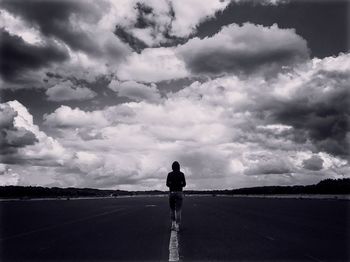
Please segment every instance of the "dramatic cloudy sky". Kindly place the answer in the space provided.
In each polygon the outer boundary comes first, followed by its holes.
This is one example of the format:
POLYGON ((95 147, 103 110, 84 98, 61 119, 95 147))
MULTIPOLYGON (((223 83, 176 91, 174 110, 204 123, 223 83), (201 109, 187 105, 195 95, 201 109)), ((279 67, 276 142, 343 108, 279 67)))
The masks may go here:
POLYGON ((326 178, 350 177, 349 156, 350 133, 348 125, 349 121, 350 65, 348 15, 349 1, 247 0, 100 0, 1 0, 0 5, 0 84, 1 88, 0 121, 0 185, 35 185, 69 187, 86 187, 137 190, 165 189, 165 178, 174 160, 179 160, 188 182, 188 189, 224 189, 265 185, 311 184, 326 178))

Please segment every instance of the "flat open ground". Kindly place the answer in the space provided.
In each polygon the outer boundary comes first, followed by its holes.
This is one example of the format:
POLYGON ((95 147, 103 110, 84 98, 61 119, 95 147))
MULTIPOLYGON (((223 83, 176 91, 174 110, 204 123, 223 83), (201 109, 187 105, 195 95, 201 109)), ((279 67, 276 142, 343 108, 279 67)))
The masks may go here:
MULTIPOLYGON (((350 201, 307 199, 289 199, 218 197, 185 197, 182 228, 178 235, 180 261, 201 261, 205 260, 216 261, 260 261, 265 260, 283 261, 287 260, 302 261, 350 261, 350 201)), ((135 197, 130 198, 76 200, 18 201, 0 202, 1 219, 0 224, 0 261, 49 260, 70 261, 75 260, 104 261, 137 260, 167 261, 169 257, 169 248, 170 228, 167 197, 135 197)))

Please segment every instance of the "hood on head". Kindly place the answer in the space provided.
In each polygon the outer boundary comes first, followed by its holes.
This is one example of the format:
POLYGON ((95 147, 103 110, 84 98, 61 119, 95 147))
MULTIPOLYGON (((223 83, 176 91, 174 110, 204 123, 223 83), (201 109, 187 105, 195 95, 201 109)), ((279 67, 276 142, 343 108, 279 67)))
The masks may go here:
POLYGON ((172 166, 172 170, 175 171, 180 171, 180 164, 176 161, 174 162, 173 162, 172 166))

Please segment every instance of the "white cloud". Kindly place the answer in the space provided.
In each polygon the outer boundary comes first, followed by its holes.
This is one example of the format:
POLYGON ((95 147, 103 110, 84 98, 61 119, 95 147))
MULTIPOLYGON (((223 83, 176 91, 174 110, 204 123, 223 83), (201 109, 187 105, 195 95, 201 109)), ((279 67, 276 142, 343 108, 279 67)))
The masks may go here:
POLYGON ((118 67, 117 74, 118 78, 122 80, 133 80, 139 82, 145 82, 149 83, 172 79, 181 78, 188 76, 185 66, 184 62, 176 56, 173 48, 150 48, 143 50, 141 54, 134 53, 127 58, 126 62, 122 64, 118 67))
POLYGON ((68 106, 62 105, 53 112, 54 113, 44 115, 44 124, 51 127, 66 127, 95 126, 95 127, 105 126, 109 123, 104 117, 102 112, 100 111, 86 112, 77 108, 73 109, 68 106))
POLYGON ((308 58, 308 50, 306 41, 301 37, 296 34, 294 29, 280 29, 276 24, 268 27, 246 23, 241 26, 234 24, 225 27, 219 32, 213 36, 202 39, 196 37, 190 40, 185 44, 170 48, 148 48, 143 50, 140 54, 134 53, 127 57, 126 61, 117 68, 117 77, 122 80, 132 80, 140 82, 156 82, 187 77, 193 75, 217 76, 227 74, 258 74, 267 76, 275 75, 279 72, 292 68, 304 61, 308 58))
POLYGON ((171 2, 175 13, 175 18, 172 24, 170 33, 176 36, 183 37, 187 37, 196 30, 196 26, 201 22, 209 18, 214 16, 216 12, 220 11, 225 9, 230 2, 231 1, 208 0, 205 4, 200 0, 176 0, 171 2))
POLYGON ((48 100, 53 101, 60 102, 58 101, 77 100, 86 100, 94 98, 97 94, 93 91, 85 87, 80 87, 74 86, 74 84, 69 80, 65 81, 57 84, 50 88, 46 91, 46 95, 48 96, 48 100))
POLYGON ((18 184, 20 177, 17 173, 8 172, 4 172, 6 173, 0 174, 0 186, 7 186, 14 185, 18 185, 18 184))
POLYGON ((120 27, 133 36, 138 38, 149 46, 155 46, 170 41, 165 36, 166 33, 176 37, 187 37, 195 31, 198 24, 209 18, 214 16, 216 12, 224 9, 228 5, 230 1, 209 0, 204 6, 199 0, 177 1, 165 1, 161 0, 143 1, 132 1, 128 0, 126 1, 109 1, 110 4, 109 13, 105 15, 101 22, 106 28, 111 28, 111 25, 120 27), (138 19, 142 19, 151 26, 144 28, 137 28, 136 26, 138 19), (147 12, 143 12, 146 8, 147 12))
MULTIPOLYGON (((6 162, 16 163, 19 162, 29 162, 33 161, 44 165, 62 165, 69 157, 69 153, 61 145, 58 141, 51 137, 46 135, 44 132, 40 131, 39 127, 33 123, 33 117, 23 105, 15 100, 14 101, 10 101, 1 105, 2 108, 8 108, 15 112, 14 116, 11 121, 12 121, 10 130, 14 130, 11 140, 13 142, 8 145, 13 150, 5 150, 2 155, 2 160, 6 162), (18 141, 14 144, 14 137, 18 141), (30 134, 29 138, 24 134, 30 134), (30 138, 30 143, 26 141, 30 138)), ((8 132, 4 135, 8 139, 9 134, 8 132)), ((5 113, 11 112, 9 109, 5 113)))
MULTIPOLYGON (((99 24, 103 28, 113 31, 115 26, 119 26, 128 33, 142 41, 150 47, 158 46, 163 43, 171 41, 164 36, 167 34, 174 37, 188 37, 196 31, 198 25, 202 22, 215 16, 218 12, 222 11, 232 2, 228 0, 209 0, 204 4, 199 0, 172 0, 168 1, 160 0, 125 0, 116 2, 111 0, 107 2, 110 4, 108 13, 104 15, 99 24), (136 25, 139 19, 144 20, 148 27, 139 29, 136 25)), ((256 2, 259 4, 275 4, 283 2, 285 0, 266 0, 256 2)), ((246 0, 236 0, 237 3, 246 0)))
MULTIPOLYGON (((234 76, 226 76, 202 83, 196 82, 178 92, 170 94, 159 103, 132 102, 106 107, 102 110, 88 111, 62 106, 44 117, 46 125, 54 130, 59 129, 63 130, 55 141, 64 148, 62 154, 71 157, 62 159, 60 167, 52 168, 46 182, 67 186, 89 186, 105 188, 140 189, 165 189, 164 179, 172 161, 179 160, 187 176, 189 188, 227 188, 260 185, 314 183, 323 178, 340 178, 349 170, 349 163, 338 156, 330 154, 322 150, 307 132, 301 131, 292 118, 287 122, 271 117, 287 106, 298 102, 301 97, 310 97, 310 101, 324 105, 328 96, 334 97, 343 94, 343 78, 348 72, 342 61, 347 61, 345 54, 336 59, 331 59, 333 66, 329 66, 329 58, 319 61, 311 61, 294 70, 270 80, 259 77, 252 77, 244 80, 234 76), (307 160, 312 158, 313 152, 317 152, 318 157, 322 159, 322 169, 318 169, 307 160), (315 88, 314 81, 322 78, 322 89, 315 88), (337 67, 341 68, 342 74, 337 74, 337 67), (281 92, 286 87, 289 92, 281 92)), ((17 106, 16 112, 23 117, 18 119, 18 125, 37 134, 37 129, 33 129, 31 117, 23 107, 17 106)), ((32 158, 41 150, 34 150, 29 155, 28 145, 23 153, 32 158)), ((111 87, 118 91, 123 82, 112 82, 111 87)), ((20 175, 20 183, 24 183, 22 172, 14 171, 20 175)), ((140 83, 140 88, 150 88, 140 83)), ((134 83, 126 82, 125 88, 134 83)), ((56 163, 60 156, 56 154, 56 163)), ((48 156, 42 153, 44 159, 48 156)))
MULTIPOLYGON (((187 176, 189 188, 232 188, 259 185, 314 183, 323 178, 340 178, 349 170, 349 162, 336 155, 331 155, 318 146, 307 131, 298 127, 292 117, 288 123, 273 117, 288 105, 296 103, 303 97, 309 97, 314 101, 326 101, 328 95, 337 97, 337 92, 343 88, 342 81, 337 80, 337 67, 342 68, 344 74, 348 74, 342 62, 347 55, 342 55, 333 61, 333 66, 325 69, 324 63, 329 60, 308 62, 287 74, 280 74, 275 78, 267 80, 259 76, 243 79, 236 76, 227 76, 210 80, 204 83, 196 82, 178 92, 170 94, 159 103, 131 102, 89 112, 62 106, 51 114, 45 116, 46 124, 52 127, 58 127, 66 129, 57 140, 72 152, 84 152, 75 155, 69 163, 70 170, 76 170, 74 182, 80 185, 129 189, 165 189, 164 179, 172 161, 179 160, 187 176), (306 161, 312 157, 314 151, 323 160, 322 169, 318 170, 313 166, 305 166, 306 161), (321 77, 323 85, 328 90, 324 91, 309 84, 321 77), (282 92, 286 88, 290 91, 282 92)), ((112 82, 111 87, 119 91, 120 82, 112 82)))
POLYGON ((147 85, 143 84, 133 81, 129 81, 121 82, 117 80, 112 80, 108 87, 119 94, 117 95, 121 97, 126 97, 135 101, 147 101, 152 103, 153 102, 160 102, 161 97, 156 85, 155 84, 147 85))
POLYGON ((17 185, 19 182, 20 178, 19 174, 15 173, 8 165, 0 163, 0 186, 17 185))
POLYGON ((76 166, 83 172, 89 172, 93 171, 93 172, 97 169, 102 165, 103 165, 103 160, 99 157, 94 154, 94 153, 82 151, 80 151, 76 153, 74 161, 75 161, 75 166, 76 166))
POLYGON ((269 124, 271 125, 267 125, 257 126, 257 129, 265 130, 270 131, 276 134, 281 134, 292 129, 292 126, 285 125, 279 124, 269 124))

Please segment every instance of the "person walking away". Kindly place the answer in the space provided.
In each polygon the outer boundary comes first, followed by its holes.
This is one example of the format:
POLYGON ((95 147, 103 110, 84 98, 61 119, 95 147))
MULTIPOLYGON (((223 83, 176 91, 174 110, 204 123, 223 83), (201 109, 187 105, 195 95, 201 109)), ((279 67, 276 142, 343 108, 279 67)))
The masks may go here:
POLYGON ((176 160, 172 165, 172 169, 173 171, 169 173, 167 177, 166 186, 169 187, 169 202, 170 206, 171 226, 171 230, 173 230, 178 231, 180 226, 181 220, 181 215, 183 199, 183 189, 186 185, 185 175, 180 170, 180 165, 176 160))

